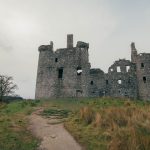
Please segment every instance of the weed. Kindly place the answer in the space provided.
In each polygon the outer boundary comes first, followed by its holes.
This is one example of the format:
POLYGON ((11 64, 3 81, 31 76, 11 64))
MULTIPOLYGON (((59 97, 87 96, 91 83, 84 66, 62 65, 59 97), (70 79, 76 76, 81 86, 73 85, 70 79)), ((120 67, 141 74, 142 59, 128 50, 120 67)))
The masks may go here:
POLYGON ((67 118, 70 111, 69 110, 57 109, 47 109, 45 110, 40 114, 46 116, 47 117, 54 116, 58 118, 67 118))

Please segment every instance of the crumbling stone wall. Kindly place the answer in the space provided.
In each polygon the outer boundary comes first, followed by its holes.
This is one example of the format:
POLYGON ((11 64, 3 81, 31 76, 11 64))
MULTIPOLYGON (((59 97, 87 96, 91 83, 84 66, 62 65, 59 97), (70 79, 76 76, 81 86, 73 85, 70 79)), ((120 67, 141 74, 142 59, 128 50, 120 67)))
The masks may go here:
POLYGON ((103 71, 99 69, 90 69, 90 74, 89 79, 88 83, 89 81, 89 97, 99 97, 104 96, 105 84, 105 76, 103 71))
POLYGON ((46 46, 40 46, 39 49, 40 54, 39 55, 39 60, 37 77, 36 90, 36 98, 41 98, 62 97, 87 97, 88 95, 88 82, 90 66, 88 52, 89 44, 87 43, 81 42, 79 41, 76 46, 77 47, 73 47, 73 39, 72 35, 68 35, 67 38, 68 43, 67 44, 68 47, 63 49, 58 49, 55 51, 53 51, 53 44, 46 46))
POLYGON ((132 62, 134 62, 136 66, 137 83, 138 85, 138 98, 141 99, 146 100, 150 99, 150 53, 142 53, 138 54, 137 49, 136 51, 135 45, 133 42, 131 45, 131 58, 132 62))
POLYGON ((139 99, 150 100, 150 54, 144 53, 138 54, 134 43, 131 43, 131 61, 123 59, 116 61, 108 68, 108 73, 104 73, 102 70, 98 69, 91 68, 89 61, 89 55, 88 51, 89 47, 89 44, 81 41, 78 41, 75 47, 73 41, 73 34, 69 34, 67 37, 67 48, 58 49, 54 52, 53 46, 53 42, 50 42, 50 45, 43 45, 39 47, 39 58, 37 75, 36 88, 35 98, 39 98, 66 97, 98 97, 103 96, 122 97, 126 97, 135 99, 137 98, 139 99))
POLYGON ((144 99, 145 100, 150 99, 150 54, 142 53, 140 54, 138 54, 136 60, 136 64, 137 72, 136 70, 138 82, 139 97, 140 99, 144 99))
POLYGON ((137 81, 135 71, 135 64, 131 63, 129 60, 121 59, 119 61, 115 61, 115 63, 109 67, 108 74, 107 73, 105 77, 106 83, 106 89, 105 94, 108 96, 118 97, 122 97, 135 98, 133 99, 137 98, 137 81))

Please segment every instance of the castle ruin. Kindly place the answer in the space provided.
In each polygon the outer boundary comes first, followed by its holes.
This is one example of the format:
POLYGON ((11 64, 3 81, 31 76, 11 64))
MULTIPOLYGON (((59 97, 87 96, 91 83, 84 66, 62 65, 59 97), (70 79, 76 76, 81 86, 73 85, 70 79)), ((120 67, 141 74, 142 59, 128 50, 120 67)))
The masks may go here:
POLYGON ((134 43, 131 44, 131 60, 120 59, 110 66, 107 73, 105 73, 100 69, 91 68, 89 60, 89 54, 88 52, 89 48, 89 44, 81 41, 77 42, 76 46, 73 45, 73 34, 68 34, 67 37, 67 48, 58 49, 54 52, 53 46, 53 42, 50 42, 50 45, 43 45, 39 47, 39 58, 37 75, 36 88, 35 98, 38 99, 44 98, 45 99, 51 98, 68 97, 100 97, 104 96, 119 97, 125 97, 135 99, 150 100, 150 53, 142 53, 138 54, 134 43))

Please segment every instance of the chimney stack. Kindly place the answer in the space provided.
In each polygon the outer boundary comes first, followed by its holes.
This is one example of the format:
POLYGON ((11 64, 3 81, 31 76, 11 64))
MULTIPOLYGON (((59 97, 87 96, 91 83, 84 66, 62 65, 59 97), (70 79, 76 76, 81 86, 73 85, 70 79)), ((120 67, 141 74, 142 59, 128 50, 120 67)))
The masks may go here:
POLYGON ((135 43, 133 41, 131 44, 131 49, 132 51, 136 51, 135 43))
POLYGON ((67 48, 73 48, 73 34, 68 34, 67 37, 67 48))

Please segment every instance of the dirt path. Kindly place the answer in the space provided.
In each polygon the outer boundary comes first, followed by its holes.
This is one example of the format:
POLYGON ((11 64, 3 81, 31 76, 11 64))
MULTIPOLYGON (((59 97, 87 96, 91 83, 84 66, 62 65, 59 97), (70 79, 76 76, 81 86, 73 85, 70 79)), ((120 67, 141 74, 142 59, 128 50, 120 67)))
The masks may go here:
POLYGON ((63 125, 63 123, 55 124, 50 124, 54 121, 58 121, 60 120, 44 118, 38 114, 44 109, 40 108, 35 112, 31 114, 29 118, 30 122, 30 126, 29 128, 36 137, 41 139, 41 143, 38 149, 39 150, 81 150, 81 148, 80 146, 66 130, 63 125))

